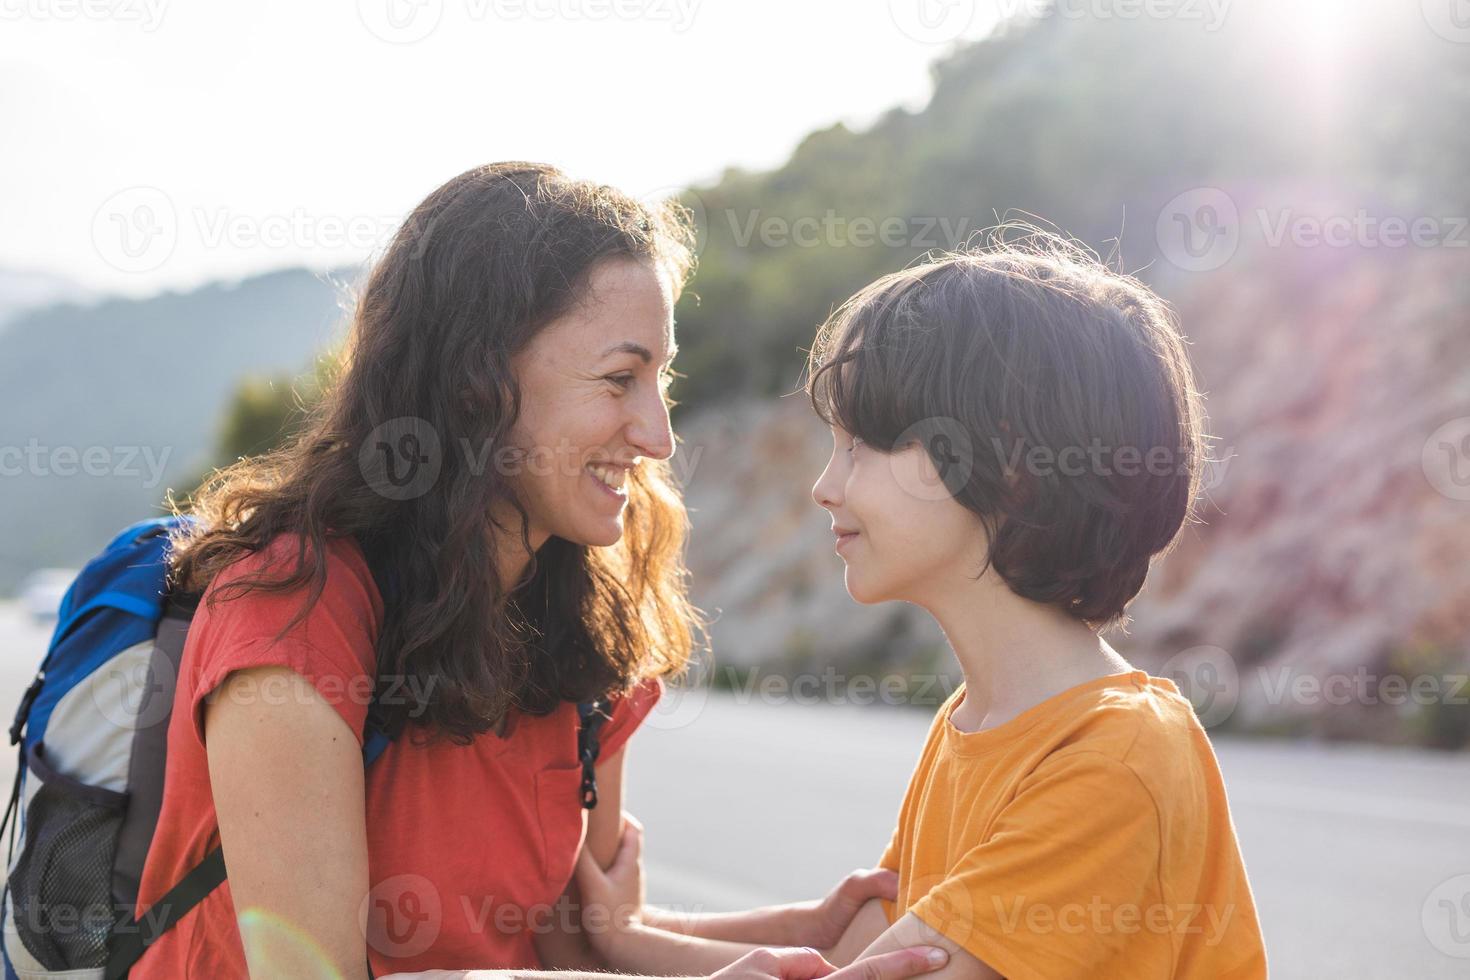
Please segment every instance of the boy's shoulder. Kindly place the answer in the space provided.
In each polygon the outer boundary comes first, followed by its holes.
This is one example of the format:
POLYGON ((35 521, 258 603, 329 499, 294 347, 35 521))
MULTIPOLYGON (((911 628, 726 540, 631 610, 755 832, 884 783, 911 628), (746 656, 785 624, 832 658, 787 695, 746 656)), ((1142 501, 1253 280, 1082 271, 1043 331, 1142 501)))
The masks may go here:
POLYGON ((1103 768, 1130 770, 1157 800, 1216 777, 1219 771, 1209 739, 1191 704, 1171 680, 1136 671, 1078 697, 1050 735, 1038 768, 1075 764, 1090 759, 1103 768))
POLYGON ((1085 682, 1044 701, 999 726, 974 733, 960 733, 949 722, 966 689, 961 684, 937 711, 931 724, 921 765, 939 752, 966 761, 984 761, 987 769, 1006 760, 1018 771, 1040 777, 1059 768, 1097 767, 1117 772, 1124 767, 1134 772, 1146 786, 1167 786, 1170 780, 1187 779, 1216 764, 1207 737, 1191 705, 1171 680, 1135 670, 1085 682))

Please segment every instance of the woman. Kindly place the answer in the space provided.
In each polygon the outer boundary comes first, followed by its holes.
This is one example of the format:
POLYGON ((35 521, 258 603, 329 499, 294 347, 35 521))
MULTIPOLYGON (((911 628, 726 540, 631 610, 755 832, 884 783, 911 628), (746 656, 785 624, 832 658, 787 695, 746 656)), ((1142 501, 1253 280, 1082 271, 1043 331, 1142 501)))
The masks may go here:
MULTIPOLYGON (((674 450, 665 390, 674 351, 672 308, 691 264, 688 230, 676 213, 534 164, 506 163, 469 170, 429 195, 400 229, 360 295, 342 371, 291 446, 224 470, 193 502, 198 526, 173 543, 176 587, 203 596, 183 654, 168 742, 165 799, 139 891, 142 916, 218 842, 226 856, 229 879, 153 943, 133 977, 293 977, 491 968, 596 970, 601 965, 576 914, 571 872, 582 850, 606 866, 619 848, 624 744, 690 654, 696 617, 686 597, 682 559, 687 519, 665 463, 674 450), (596 808, 584 810, 578 704, 611 697, 596 770, 596 808), (393 740, 366 771, 360 746, 373 730, 393 740)), ((827 946, 866 898, 893 890, 889 876, 856 873, 822 903, 684 922, 685 930, 751 943, 827 946)), ((831 969, 801 952, 740 961, 736 974, 820 975, 831 969)), ((887 967, 906 976, 925 967, 914 953, 887 967)))

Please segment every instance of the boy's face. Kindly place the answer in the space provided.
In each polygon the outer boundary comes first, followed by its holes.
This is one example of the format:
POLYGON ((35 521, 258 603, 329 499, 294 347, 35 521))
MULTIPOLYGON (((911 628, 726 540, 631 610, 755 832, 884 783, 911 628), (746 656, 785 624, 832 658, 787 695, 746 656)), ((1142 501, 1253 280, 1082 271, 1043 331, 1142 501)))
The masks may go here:
POLYGON ((889 453, 881 452, 833 425, 833 451, 827 466, 811 492, 815 501, 831 514, 837 552, 846 562, 845 584, 851 596, 864 604, 898 599, 923 604, 926 598, 975 574, 984 555, 985 533, 978 516, 956 501, 946 490, 931 457, 918 441, 889 453))

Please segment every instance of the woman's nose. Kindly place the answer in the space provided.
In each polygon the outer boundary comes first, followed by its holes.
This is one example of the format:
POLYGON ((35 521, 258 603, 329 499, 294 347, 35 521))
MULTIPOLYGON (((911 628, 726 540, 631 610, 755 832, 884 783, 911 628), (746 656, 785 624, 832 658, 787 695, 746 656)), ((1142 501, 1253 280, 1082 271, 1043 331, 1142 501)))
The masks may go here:
POLYGON ((638 414, 629 431, 629 439, 640 456, 664 461, 673 455, 674 443, 668 407, 660 393, 657 397, 639 406, 638 414))

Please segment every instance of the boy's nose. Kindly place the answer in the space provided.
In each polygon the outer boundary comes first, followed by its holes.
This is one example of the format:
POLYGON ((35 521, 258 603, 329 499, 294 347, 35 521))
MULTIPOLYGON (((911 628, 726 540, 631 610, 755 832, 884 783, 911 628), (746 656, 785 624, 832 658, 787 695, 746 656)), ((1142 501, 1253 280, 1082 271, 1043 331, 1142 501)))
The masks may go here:
POLYGON ((832 472, 833 468, 829 465, 824 471, 813 486, 811 492, 812 498, 817 505, 829 511, 840 504, 840 483, 832 472))

